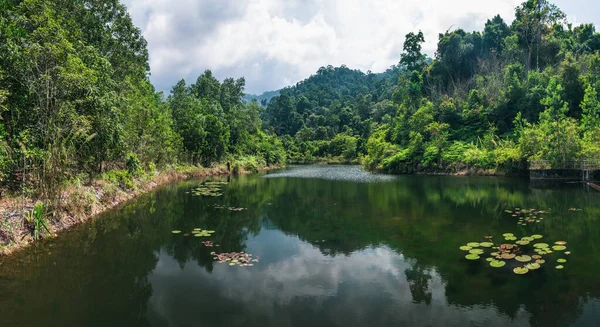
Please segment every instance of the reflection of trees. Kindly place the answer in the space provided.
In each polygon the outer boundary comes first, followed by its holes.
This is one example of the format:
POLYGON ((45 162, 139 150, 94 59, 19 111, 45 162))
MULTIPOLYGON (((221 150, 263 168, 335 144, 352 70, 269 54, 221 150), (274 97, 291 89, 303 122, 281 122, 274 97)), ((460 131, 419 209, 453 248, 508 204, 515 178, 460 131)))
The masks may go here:
POLYGON ((243 251, 248 237, 259 232, 262 220, 267 220, 286 234, 295 235, 319 248, 326 255, 348 254, 366 247, 384 245, 401 252, 412 265, 405 272, 414 302, 430 304, 432 300, 430 286, 433 270, 443 279, 448 303, 463 306, 492 304, 501 312, 514 317, 521 307, 532 313, 532 325, 555 325, 572 321, 578 313, 583 295, 600 296, 599 286, 585 281, 597 281, 596 273, 600 268, 600 249, 594 247, 599 236, 600 205, 592 206, 595 194, 569 195, 569 189, 531 189, 526 181, 497 178, 401 177, 396 182, 371 184, 309 179, 278 178, 264 179, 257 176, 232 177, 223 197, 201 198, 184 193, 199 183, 195 180, 167 187, 129 203, 120 209, 64 235, 53 244, 27 249, 19 255, 7 258, 0 267, 0 292, 7 295, 0 298, 0 312, 9 326, 18 317, 24 326, 39 323, 42 316, 64 321, 63 325, 145 325, 146 304, 153 291, 147 277, 157 264, 156 253, 162 250, 177 260, 180 266, 193 262, 210 272, 214 269, 211 251, 243 251), (497 231, 518 231, 514 221, 502 214, 503 209, 516 207, 551 208, 552 218, 539 225, 528 227, 527 233, 537 232, 552 240, 566 239, 573 254, 564 273, 546 270, 537 275, 519 278, 477 265, 463 265, 457 246, 497 231), (218 232, 211 238, 221 248, 207 248, 201 245, 202 238, 170 234, 171 229, 190 231, 197 227, 213 229, 218 232), (214 204, 248 208, 240 213, 214 208, 214 204), (56 298, 55 304, 73 303, 68 307, 54 308, 47 302, 50 295, 56 298), (569 207, 584 208, 582 212, 568 212, 569 207), (31 310, 37 311, 40 315, 30 315, 31 310), (121 317, 117 323, 108 320, 121 317))
POLYGON ((405 275, 409 285, 413 300, 413 302, 418 303, 424 303, 428 305, 431 303, 432 295, 431 291, 429 289, 429 283, 431 279, 430 272, 426 268, 422 266, 415 262, 409 269, 405 270, 405 275))
POLYGON ((273 206, 265 208, 268 218, 285 233, 294 234, 320 248, 328 255, 347 254, 366 247, 385 244, 414 260, 413 266, 405 271, 414 301, 429 303, 432 294, 427 290, 430 279, 428 272, 435 268, 445 282, 448 303, 466 306, 482 304, 493 305, 501 312, 514 317, 522 307, 532 314, 532 324, 542 326, 572 321, 578 314, 581 297, 589 292, 600 297, 600 285, 589 286, 585 281, 598 279, 594 276, 600 267, 600 250, 593 246, 600 237, 597 222, 600 217, 600 206, 589 205, 600 201, 589 194, 574 197, 569 192, 578 186, 564 185, 560 188, 542 190, 530 188, 527 181, 501 178, 472 178, 403 176, 396 183, 366 184, 304 179, 277 179, 283 186, 273 206), (566 239, 572 252, 585 253, 585 257, 569 259, 569 278, 563 281, 565 274, 548 269, 534 276, 517 279, 510 272, 494 274, 480 264, 476 266, 464 265, 457 247, 467 241, 480 240, 484 235, 497 234, 499 230, 527 234, 540 233, 550 240, 566 239), (519 231, 514 220, 504 214, 502 210, 517 207, 551 209, 552 215, 539 225, 534 225, 519 231), (584 212, 574 213, 567 211, 569 207, 585 208, 584 212), (315 242, 325 239, 325 243, 315 242))

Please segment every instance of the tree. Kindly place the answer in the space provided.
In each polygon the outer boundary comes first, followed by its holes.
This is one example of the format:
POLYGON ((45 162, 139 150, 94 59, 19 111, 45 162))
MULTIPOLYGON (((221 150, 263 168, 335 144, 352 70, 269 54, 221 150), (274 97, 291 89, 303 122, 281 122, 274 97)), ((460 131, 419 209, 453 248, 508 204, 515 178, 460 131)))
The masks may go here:
POLYGON ((403 46, 403 53, 401 54, 400 65, 405 66, 407 71, 411 72, 414 71, 421 71, 424 65, 425 57, 422 53, 422 43, 424 43, 424 34, 420 31, 417 33, 410 32, 405 36, 405 40, 403 46))

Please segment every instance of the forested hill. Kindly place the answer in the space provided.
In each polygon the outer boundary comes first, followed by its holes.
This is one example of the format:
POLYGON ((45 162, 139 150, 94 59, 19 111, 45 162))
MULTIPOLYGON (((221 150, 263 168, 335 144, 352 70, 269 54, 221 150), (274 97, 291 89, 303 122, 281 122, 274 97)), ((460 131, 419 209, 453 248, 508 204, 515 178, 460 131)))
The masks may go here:
POLYGON ((309 161, 317 158, 351 161, 361 158, 366 167, 390 172, 445 171, 473 168, 495 171, 523 170, 533 161, 542 160, 552 167, 560 167, 571 161, 600 159, 600 35, 592 24, 572 25, 560 9, 547 0, 530 0, 515 8, 515 18, 509 26, 501 16, 490 17, 482 31, 465 31, 459 28, 439 34, 437 49, 432 59, 422 53, 423 33, 415 32, 406 35, 398 67, 381 75, 367 74, 344 67, 323 67, 314 75, 292 87, 281 90, 280 96, 274 97, 262 113, 265 127, 279 135, 292 161, 309 161))
MULTIPOLYGON (((309 159, 314 155, 320 157, 329 155, 338 156, 342 154, 335 151, 331 152, 323 148, 329 140, 344 138, 344 142, 356 142, 360 139, 366 139, 370 133, 372 120, 391 119, 395 112, 390 101, 401 70, 393 66, 385 72, 376 74, 370 72, 364 73, 358 70, 353 70, 345 66, 337 67, 327 66, 319 69, 315 74, 293 86, 280 90, 280 95, 273 98, 262 112, 262 116, 265 126, 281 136, 288 149, 288 154, 293 161, 309 159), (303 149, 295 149, 296 143, 303 149), (373 105, 377 103, 381 103, 377 108, 373 105), (304 148, 306 145, 312 149, 304 148)), ((352 157, 356 157, 356 150, 353 151, 352 157)))
POLYGON ((259 104, 264 105, 266 105, 272 98, 278 95, 279 95, 280 90, 275 90, 273 91, 266 91, 259 95, 251 94, 245 94, 243 98, 246 103, 250 103, 254 101, 255 99, 259 104))

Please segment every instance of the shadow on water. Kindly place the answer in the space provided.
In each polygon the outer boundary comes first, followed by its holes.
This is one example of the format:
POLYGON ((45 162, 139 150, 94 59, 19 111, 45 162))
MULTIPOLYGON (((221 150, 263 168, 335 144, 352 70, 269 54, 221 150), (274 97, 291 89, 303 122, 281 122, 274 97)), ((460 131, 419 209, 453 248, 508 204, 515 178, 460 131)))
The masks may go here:
POLYGON ((188 192, 202 181, 180 182, 143 196, 74 229, 3 260, 0 270, 0 318, 5 326, 388 326, 593 326, 600 318, 600 196, 574 184, 561 184, 546 188, 532 185, 527 180, 491 177, 389 176, 364 173, 358 167, 307 166, 250 176, 231 177, 222 197, 196 197, 188 192), (550 239, 566 239, 572 252, 566 269, 558 271, 549 266, 535 275, 518 276, 490 270, 483 264, 465 264, 458 247, 468 241, 506 232, 521 235, 539 233, 550 239), (215 262, 210 252, 245 251, 261 258, 254 267, 233 267, 215 262), (543 223, 519 228, 514 219, 502 211, 518 207, 550 211, 543 223), (190 231, 197 227, 216 230, 211 240, 220 247, 206 248, 197 237, 170 234, 172 230, 190 231), (219 210, 216 206, 247 208, 242 211, 219 210))

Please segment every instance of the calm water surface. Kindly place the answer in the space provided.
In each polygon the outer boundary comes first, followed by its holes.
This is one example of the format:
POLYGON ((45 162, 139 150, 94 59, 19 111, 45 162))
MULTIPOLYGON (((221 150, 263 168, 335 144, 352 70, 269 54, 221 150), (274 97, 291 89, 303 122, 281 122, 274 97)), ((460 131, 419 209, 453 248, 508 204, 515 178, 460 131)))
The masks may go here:
POLYGON ((1 260, 0 271, 0 326, 413 326, 600 326, 600 193, 590 191, 580 184, 536 185, 522 179, 483 177, 391 176, 364 173, 357 167, 326 167, 308 166, 249 176, 212 179, 229 181, 221 198, 196 197, 188 192, 202 181, 177 183, 143 196, 51 240, 1 260), (535 274, 516 276, 512 272, 495 270, 482 263, 468 264, 458 246, 486 235, 497 235, 508 232, 518 235, 541 234, 549 240, 565 239, 572 253, 561 272, 547 264, 535 274), (210 252, 245 251, 261 258, 252 268, 215 263, 210 252), (550 211, 542 223, 520 228, 505 210, 519 207, 550 211), (221 247, 205 247, 200 238, 171 234, 172 229, 189 231, 197 227, 216 230, 211 240, 221 247), (239 212, 215 208, 215 205, 248 208, 239 212))

